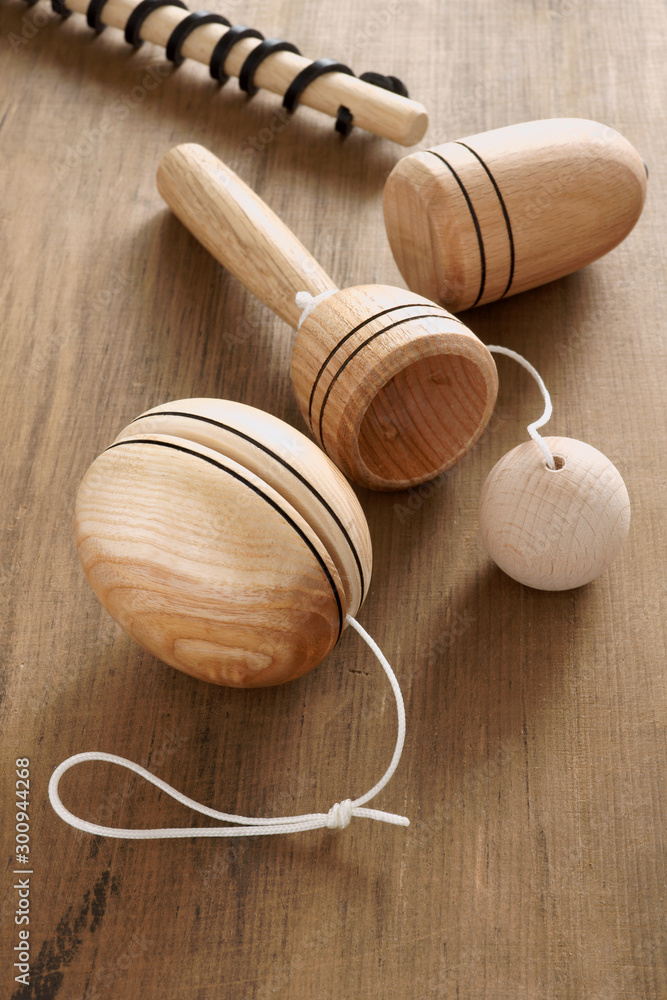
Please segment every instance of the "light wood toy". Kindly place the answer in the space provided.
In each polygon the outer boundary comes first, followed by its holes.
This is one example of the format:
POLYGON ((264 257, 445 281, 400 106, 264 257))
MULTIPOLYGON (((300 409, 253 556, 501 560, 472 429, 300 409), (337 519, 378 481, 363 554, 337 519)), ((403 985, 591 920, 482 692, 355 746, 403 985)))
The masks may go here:
POLYGON ((249 187, 205 148, 188 144, 168 151, 159 166, 156 182, 165 201, 199 241, 256 295, 297 331, 293 348, 290 373, 299 406, 316 439, 338 467, 359 484, 384 491, 405 488, 433 478, 461 458, 481 434, 493 410, 498 388, 496 366, 487 348, 460 320, 425 298, 399 288, 373 284, 340 290, 292 233, 249 187), (295 298, 300 291, 314 297, 330 293, 306 314, 295 298))
POLYGON ((238 687, 273 685, 299 676, 319 664, 339 640, 347 612, 354 617, 368 590, 372 565, 371 542, 365 517, 348 482, 315 443, 280 420, 250 406, 222 400, 189 399, 158 406, 131 422, 88 470, 77 494, 75 524, 77 549, 86 577, 105 608, 140 645, 173 667, 207 681, 238 687))
POLYGON ((515 580, 533 588, 554 591, 576 588, 590 582, 602 573, 619 553, 628 534, 630 519, 630 501, 621 475, 610 460, 592 446, 572 438, 548 437, 544 441, 554 457, 555 469, 549 469, 540 450, 533 441, 524 442, 504 456, 491 471, 482 489, 479 514, 482 539, 490 555, 500 568, 515 580))
MULTIPOLYGON (((261 32, 242 24, 233 25, 223 15, 202 10, 190 12, 181 0, 52 0, 53 11, 65 19, 74 12, 85 15, 89 28, 99 33, 109 26, 123 31, 127 43, 138 49, 146 41, 166 48, 166 58, 178 66, 187 58, 209 66, 210 77, 223 86, 231 76, 238 77, 240 87, 251 97, 261 88, 281 95, 285 112, 292 113, 300 103, 336 118, 336 130, 345 135, 355 126, 407 146, 419 142, 428 127, 428 116, 422 104, 408 98, 406 88, 396 77, 370 72, 357 77, 349 67, 329 58, 312 61, 302 56, 295 44, 276 38, 265 39, 261 32)), ((32 7, 36 0, 27 0, 32 7)))
POLYGON ((505 127, 415 153, 401 160, 389 176, 384 190, 384 211, 387 234, 397 264, 409 288, 455 312, 503 298, 565 276, 607 253, 627 236, 639 218, 645 200, 647 167, 633 146, 615 130, 592 121, 576 119, 550 119, 505 127))

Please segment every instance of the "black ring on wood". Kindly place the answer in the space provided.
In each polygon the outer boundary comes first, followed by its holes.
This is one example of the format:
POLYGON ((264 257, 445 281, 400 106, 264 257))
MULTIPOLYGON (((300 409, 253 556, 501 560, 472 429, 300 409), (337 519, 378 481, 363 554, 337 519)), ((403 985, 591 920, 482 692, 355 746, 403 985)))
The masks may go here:
POLYGON ((409 94, 407 88, 400 79, 394 76, 387 76, 371 71, 360 74, 359 79, 397 94, 404 97, 408 98, 409 94))
MULTIPOLYGON (((407 98, 409 97, 408 90, 400 79, 394 76, 388 76, 370 71, 360 75, 360 80, 407 98)), ((350 134, 353 127, 353 115, 347 106, 341 105, 338 109, 335 126, 335 130, 344 137, 350 134)))
POLYGON ((353 116, 350 110, 346 106, 342 105, 338 108, 335 126, 335 131, 345 137, 351 132, 353 125, 353 116))
POLYGON ((296 109, 303 91, 312 83, 321 76, 333 72, 339 72, 354 76, 353 71, 348 67, 331 58, 322 58, 313 62, 299 73, 290 84, 283 98, 283 106, 288 112, 292 112, 296 109))
POLYGON ((265 36, 261 32, 241 24, 231 26, 216 45, 211 56, 209 66, 211 77, 223 85, 228 81, 229 76, 224 73, 224 65, 229 53, 236 43, 247 37, 257 38, 263 41, 265 36))
POLYGON ((181 51, 182 46, 191 33, 198 27, 211 23, 221 24, 227 27, 231 27, 230 21, 221 15, 202 10, 193 12, 176 26, 166 42, 166 57, 176 66, 180 66, 184 60, 181 51))
POLYGON ((90 0, 86 14, 87 25, 98 33, 100 33, 105 29, 106 25, 102 22, 101 17, 102 11, 108 0, 90 0))
POLYGON ((129 16, 125 26, 125 38, 126 42, 135 48, 139 48, 144 43, 140 36, 140 30, 146 18, 154 11, 163 6, 175 6, 187 10, 185 3, 180 0, 142 0, 129 16))
POLYGON ((251 52, 242 65, 239 75, 239 88, 253 97, 259 89, 254 83, 254 76, 261 63, 269 56, 280 51, 287 51, 301 56, 299 49, 291 43, 275 38, 264 40, 251 52))
POLYGON ((62 0, 51 0, 52 8, 55 13, 64 19, 70 16, 74 12, 66 7, 62 0))

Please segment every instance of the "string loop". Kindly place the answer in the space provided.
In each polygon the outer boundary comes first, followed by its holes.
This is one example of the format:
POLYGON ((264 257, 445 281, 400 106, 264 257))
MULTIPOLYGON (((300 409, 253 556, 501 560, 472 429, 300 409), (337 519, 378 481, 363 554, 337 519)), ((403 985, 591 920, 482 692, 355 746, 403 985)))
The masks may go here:
POLYGON ((535 379, 543 396, 545 407, 543 414, 539 419, 528 425, 527 429, 529 434, 541 450, 549 469, 555 470, 556 466, 553 456, 547 444, 538 432, 538 428, 547 423, 552 414, 552 406, 550 396, 545 384, 536 369, 522 356, 513 350, 497 345, 487 345, 488 350, 493 353, 503 354, 513 359, 523 366, 535 379))
POLYGON ((399 763, 405 739, 405 708, 399 685, 392 668, 375 642, 351 615, 346 615, 347 622, 365 641, 380 663, 388 679, 395 697, 398 722, 397 740, 391 762, 381 779, 365 794, 353 800, 348 798, 334 804, 327 813, 314 813, 288 817, 249 817, 224 813, 207 807, 183 794, 138 764, 118 755, 95 751, 76 754, 62 762, 54 771, 49 781, 48 794, 53 809, 66 823, 84 832, 120 839, 136 840, 217 837, 255 836, 298 832, 322 828, 341 829, 347 827, 353 817, 371 819, 402 826, 409 826, 409 819, 404 816, 373 809, 362 808, 389 782, 399 763), (139 775, 177 801, 202 815, 233 825, 224 827, 129 829, 102 826, 77 817, 64 806, 59 794, 59 782, 67 770, 85 761, 102 761, 119 765, 139 775))

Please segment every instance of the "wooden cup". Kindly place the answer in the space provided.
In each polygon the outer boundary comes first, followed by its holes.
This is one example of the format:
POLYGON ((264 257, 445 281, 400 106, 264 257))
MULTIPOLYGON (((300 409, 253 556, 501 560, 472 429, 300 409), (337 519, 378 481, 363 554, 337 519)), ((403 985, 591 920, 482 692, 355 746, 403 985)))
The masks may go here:
POLYGON ((292 383, 300 408, 318 442, 340 469, 361 485, 380 490, 401 489, 424 482, 456 463, 480 436, 492 413, 498 388, 496 366, 486 347, 460 320, 429 300, 399 288, 371 285, 340 290, 279 218, 230 169, 200 145, 186 144, 169 151, 160 164, 157 175, 158 189, 172 210, 214 257, 297 331, 291 362, 292 383), (294 296, 302 290, 315 296, 328 291, 334 293, 317 304, 304 321, 294 296))
POLYGON ((641 215, 646 193, 646 165, 632 145, 616 131, 598 123, 579 119, 550 119, 509 126, 445 144, 402 158, 388 178, 383 196, 387 235, 397 264, 409 288, 456 312, 508 296, 565 276, 608 252, 625 238, 641 215))
POLYGON ((77 494, 75 524, 77 549, 86 577, 105 608, 140 645, 173 667, 207 681, 238 687, 270 686, 299 676, 323 661, 342 633, 346 613, 355 615, 367 592, 372 568, 371 542, 364 514, 349 484, 323 452, 305 436, 278 419, 249 406, 224 400, 190 399, 157 406, 130 423, 88 470, 77 494))

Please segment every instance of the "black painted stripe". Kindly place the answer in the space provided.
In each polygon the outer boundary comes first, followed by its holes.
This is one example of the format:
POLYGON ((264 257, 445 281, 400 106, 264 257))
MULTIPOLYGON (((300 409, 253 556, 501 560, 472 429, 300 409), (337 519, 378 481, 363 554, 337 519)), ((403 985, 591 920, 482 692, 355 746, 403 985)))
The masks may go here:
POLYGON ((168 411, 162 410, 153 413, 149 412, 141 415, 133 420, 131 424, 135 423, 144 419, 162 416, 173 416, 189 418, 213 425, 238 436, 260 449, 294 475, 322 505, 333 519, 341 531, 352 553, 359 572, 361 589, 360 606, 363 602, 366 588, 363 570, 359 554, 346 528, 334 510, 327 501, 306 478, 279 455, 251 436, 234 427, 209 417, 184 411, 168 411))
POLYGON ((425 150, 437 158, 447 167, 458 184, 468 206, 477 236, 480 255, 481 277, 479 292, 471 307, 473 307, 477 305, 483 295, 486 277, 486 265, 485 252, 483 238, 479 222, 469 195, 461 179, 454 169, 447 161, 444 157, 432 150, 425 150))
MULTIPOLYGON (((367 325, 375 320, 395 311, 406 308, 423 308, 425 304, 423 301, 418 303, 406 303, 392 306, 369 317, 355 327, 350 331, 340 340, 330 352, 322 364, 315 378, 311 392, 309 402, 308 417, 311 429, 313 431, 313 424, 312 413, 314 394, 321 378, 326 368, 338 350, 353 336, 367 325)), ((450 316, 457 322, 462 322, 455 317, 450 316)), ((433 303, 434 307, 438 308, 437 304, 433 303)))
POLYGON ((420 315, 409 317, 396 321, 373 334, 361 343, 347 358, 342 364, 334 375, 328 387, 323 399, 320 410, 319 423, 319 437, 323 448, 326 450, 323 438, 323 417, 325 408, 333 386, 342 372, 352 359, 365 347, 378 337, 397 326, 416 320, 428 318, 442 318, 442 313, 426 313, 420 315))
POLYGON ((508 211, 498 185, 489 168, 478 153, 464 142, 457 141, 457 143, 465 148, 475 156, 486 172, 493 186, 499 201, 503 214, 507 230, 510 250, 510 269, 509 278, 505 289, 500 297, 506 297, 512 284, 515 266, 515 249, 512 229, 508 211))
POLYGON ((171 449, 204 460, 242 483, 267 502, 290 525, 306 544, 320 565, 329 583, 336 602, 339 616, 338 642, 343 628, 343 614, 340 596, 332 576, 325 562, 311 541, 299 526, 272 498, 268 496, 258 487, 235 471, 207 455, 171 442, 141 438, 139 439, 125 439, 110 446, 106 451, 129 444, 150 444, 171 449))

